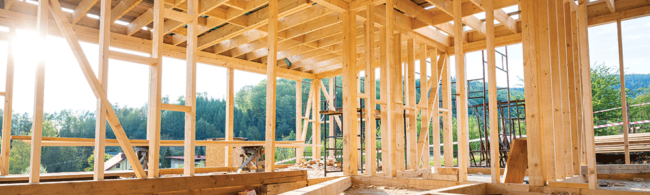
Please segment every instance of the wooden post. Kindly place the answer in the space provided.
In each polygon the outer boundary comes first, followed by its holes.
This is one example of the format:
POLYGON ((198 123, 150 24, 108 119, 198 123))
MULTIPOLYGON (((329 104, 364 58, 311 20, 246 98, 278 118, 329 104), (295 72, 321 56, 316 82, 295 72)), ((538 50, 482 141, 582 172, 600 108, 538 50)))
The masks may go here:
POLYGON ((559 62, 561 86, 562 100, 562 116, 563 116, 561 133, 563 145, 563 147, 560 151, 563 156, 564 162, 563 167, 565 175, 560 178, 573 177, 573 170, 571 152, 571 116, 569 88, 568 71, 568 55, 566 46, 567 42, 565 10, 563 0, 555 0, 556 9, 559 44, 559 62))
MULTIPOLYGON (((278 0, 270 0, 268 8, 269 12, 268 35, 268 45, 267 68, 267 80, 266 103, 266 128, 265 151, 265 172, 274 172, 275 158, 275 141, 276 101, 276 92, 277 52, 278 14, 278 0)), ((315 115, 313 119, 317 120, 315 115)))
MULTIPOLYGON (((234 68, 227 68, 227 87, 226 110, 225 129, 226 127, 225 136, 225 141, 233 141, 234 131, 234 73, 234 68)), ((224 164, 228 167, 233 167, 233 146, 225 146, 225 160, 224 164)))
POLYGON ((148 107, 147 130, 147 138, 149 142, 148 178, 159 177, 159 154, 160 148, 161 110, 162 103, 161 96, 162 74, 163 43, 164 29, 164 2, 161 0, 155 0, 154 6, 152 52, 151 56, 157 59, 157 65, 149 67, 149 100, 148 107))
POLYGON ((441 89, 442 103, 442 108, 448 111, 442 115, 443 126, 444 154, 444 167, 453 167, 453 141, 452 102, 452 97, 450 71, 450 63, 449 56, 445 54, 444 58, 446 66, 442 69, 441 73, 442 81, 441 89))
POLYGON ((520 5, 522 12, 522 37, 524 62, 525 98, 528 105, 526 112, 526 116, 527 144, 531 147, 527 147, 528 153, 528 169, 529 181, 531 186, 544 186, 546 182, 544 157, 543 153, 543 132, 540 101, 542 99, 540 94, 541 89, 539 69, 541 62, 537 59, 541 59, 540 54, 544 53, 539 42, 540 36, 537 27, 540 26, 538 16, 540 12, 537 8, 540 3, 536 1, 522 1, 520 5))
POLYGON ((394 78, 393 84, 395 88, 394 92, 396 105, 395 104, 394 137, 394 141, 396 146, 393 151, 393 165, 396 170, 405 170, 405 133, 404 124, 406 119, 404 117, 404 101, 405 103, 403 85, 406 84, 403 78, 404 65, 401 59, 401 33, 395 33, 393 39, 392 44, 394 44, 393 52, 394 58, 394 68, 391 72, 394 78))
POLYGON ((197 47, 198 25, 196 18, 199 10, 198 0, 188 0, 188 14, 195 18, 193 21, 187 24, 188 39, 187 42, 186 73, 186 94, 185 105, 191 107, 193 111, 185 113, 185 122, 184 163, 184 176, 194 176, 195 172, 195 136, 196 114, 196 75, 197 47))
MULTIPOLYGON (((389 169, 391 162, 391 147, 392 143, 390 142, 391 138, 391 133, 390 129, 392 129, 389 123, 392 122, 392 109, 388 110, 392 102, 388 100, 392 100, 391 95, 388 91, 390 88, 390 83, 387 81, 392 81, 389 75, 390 63, 387 55, 390 54, 388 50, 389 45, 387 39, 389 39, 387 33, 388 32, 385 27, 379 27, 379 47, 380 53, 379 57, 380 61, 380 97, 382 102, 385 102, 381 106, 381 138, 382 147, 381 145, 382 155, 382 173, 389 173, 393 169, 389 169)), ((392 177, 392 174, 385 174, 389 177, 392 177)))
POLYGON ((417 169, 418 165, 417 144, 417 129, 416 118, 417 114, 415 112, 416 108, 415 77, 415 46, 413 38, 407 40, 407 54, 408 58, 406 77, 406 85, 405 96, 406 105, 410 108, 407 115, 408 119, 406 132, 407 142, 407 169, 413 170, 417 169))
POLYGON ((557 180, 564 180, 565 171, 564 158, 564 143, 563 139, 564 135, 563 131, 564 129, 564 121, 565 117, 563 111, 563 102, 562 86, 565 81, 561 79, 561 67, 562 65, 560 51, 559 41, 558 19, 556 9, 556 0, 547 1, 548 5, 549 30, 551 70, 552 97, 553 117, 554 115, 553 124, 554 136, 555 140, 554 144, 555 148, 555 174, 557 180))
POLYGON ((465 68, 463 44, 463 25, 462 27, 463 22, 461 10, 462 10, 461 1, 454 1, 453 6, 454 24, 454 32, 455 52, 456 60, 455 58, 456 68, 456 86, 458 97, 456 101, 458 102, 457 122, 458 126, 457 130, 458 146, 458 157, 459 181, 462 182, 467 180, 467 170, 469 159, 468 124, 467 90, 466 85, 467 84, 465 68))
POLYGON ((350 10, 342 13, 343 49, 342 51, 343 55, 342 77, 343 87, 343 154, 343 169, 344 175, 357 175, 357 138, 356 133, 358 128, 356 107, 357 89, 356 83, 358 74, 356 62, 356 15, 355 11, 350 10))
MULTIPOLYGON (((296 140, 299 141, 304 141, 300 143, 304 143, 305 139, 302 139, 302 108, 302 80, 296 80, 296 91, 295 95, 296 97, 296 140)), ((294 162, 298 163, 303 159, 304 147, 299 147, 297 148, 296 149, 296 161, 294 162)))
POLYGON ((582 98, 584 124, 585 148, 588 171, 589 189, 597 189, 597 175, 595 153, 595 143, 594 136, 593 115, 591 81, 589 59, 588 26, 587 13, 587 0, 579 0, 578 11, 577 10, 578 28, 579 32, 578 37, 580 45, 581 65, 581 75, 583 95, 582 98))
POLYGON ((499 133, 497 87, 496 75, 495 52, 495 46, 494 39, 495 41, 494 26, 494 12, 492 0, 483 1, 486 15, 486 40, 487 50, 488 76, 489 107, 490 139, 490 158, 492 183, 500 183, 500 179, 499 142, 499 133))
MULTIPOLYGON (((12 114, 13 92, 14 70, 14 59, 12 47, 12 41, 8 41, 7 57, 6 78, 4 100, 3 119, 2 138, 2 142, 0 158, 3 162, 0 162, 0 175, 8 175, 9 165, 9 152, 11 140, 11 130, 12 114)), ((11 33, 15 33, 15 28, 11 28, 10 31, 11 33)))
MULTIPOLYGON (((541 2, 537 4, 537 25, 534 29, 538 31, 538 39, 536 44, 539 44, 538 59, 541 62, 537 74, 542 76, 539 78, 540 94, 553 94, 552 76, 551 53, 553 53, 550 37, 551 33, 549 29, 550 28, 548 2, 541 2)), ((541 98, 539 105, 541 111, 540 115, 542 124, 541 123, 542 136, 541 141, 543 149, 542 152, 546 181, 555 181, 556 179, 555 143, 554 130, 554 116, 553 105, 553 98, 541 98)), ((538 146, 531 145, 533 148, 538 146)))
POLYGON ((39 60, 36 67, 36 75, 34 99, 34 107, 32 131, 29 176, 29 183, 40 183, 41 144, 43 121, 44 92, 45 78, 45 60, 46 52, 45 45, 48 32, 48 15, 49 17, 48 8, 49 10, 48 0, 40 0, 38 6, 37 31, 39 35, 39 38, 42 44, 40 48, 40 55, 38 56, 39 60))
MULTIPOLYGON (((312 83, 311 81, 313 92, 314 90, 314 98, 313 103, 314 103, 312 111, 313 111, 313 119, 312 128, 313 144, 320 146, 322 137, 321 136, 321 128, 320 117, 321 103, 320 105, 321 99, 321 91, 319 83, 322 81, 319 79, 312 79, 312 83)), ((320 153, 320 147, 312 147, 312 159, 320 159, 321 154, 320 153)))
MULTIPOLYGON (((441 59, 438 60, 438 51, 436 48, 432 48, 428 53, 430 57, 431 61, 430 68, 432 82, 429 81, 427 87, 431 91, 426 93, 429 94, 428 105, 427 104, 429 117, 430 119, 433 132, 433 153, 434 167, 438 168, 441 167, 441 158, 440 135, 440 106, 439 99, 443 98, 439 94, 439 85, 441 76, 440 72, 445 70, 447 66, 446 67, 445 55, 440 55, 441 59)), ((424 156, 430 158, 429 154, 424 156)), ((424 144, 429 144, 429 141, 424 144)))
POLYGON ((365 161, 368 175, 372 176, 376 176, 376 123, 375 116, 376 100, 375 83, 376 85, 375 76, 375 70, 373 65, 374 61, 374 20, 374 4, 369 4, 366 9, 365 36, 365 54, 366 59, 365 70, 365 93, 368 97, 366 103, 366 124, 365 122, 366 135, 365 148, 366 146, 365 154, 366 159, 365 161))
POLYGON ((577 165, 574 165, 574 174, 579 176, 579 167, 582 165, 586 165, 586 161, 584 158, 584 149, 583 145, 584 129, 583 117, 582 100, 581 62, 580 47, 578 36, 579 33, 578 28, 579 25, 577 21, 577 10, 571 10, 572 32, 574 60, 574 76, 576 88, 575 87, 576 95, 576 120, 578 128, 576 134, 577 137, 575 145, 577 145, 577 149, 573 150, 577 150, 574 155, 574 158, 578 158, 578 162, 577 165))
POLYGON ((624 142, 625 164, 630 164, 629 143, 628 135, 629 131, 628 110, 626 97, 625 76, 623 52, 622 32, 621 25, 621 19, 617 20, 618 47, 620 75, 621 95, 622 112, 623 122, 622 126, 624 134, 623 133, 624 142))
MULTIPOLYGON (((430 169, 429 135, 430 123, 431 119, 429 113, 431 113, 432 107, 432 103, 435 99, 435 95, 429 95, 429 89, 427 75, 427 57, 432 56, 432 71, 431 80, 437 80, 434 74, 434 69, 436 69, 435 72, 437 72, 437 64, 434 65, 433 61, 435 61, 436 56, 434 47, 434 54, 430 54, 433 52, 428 52, 427 47, 424 43, 419 45, 420 65, 420 100, 419 105, 425 106, 427 109, 419 109, 421 114, 420 115, 421 121, 420 132, 420 136, 418 141, 417 152, 417 157, 418 166, 421 162, 424 168, 430 169)), ((432 89, 432 94, 436 94, 437 90, 432 89)), ((437 111, 434 115, 437 116, 437 111)), ((437 81, 435 85, 437 88, 437 81)), ((436 132, 434 126, 434 133, 436 132)), ((438 145, 438 152, 440 147, 438 145)), ((434 150, 434 157, 435 155, 435 148, 434 150)), ((434 138, 435 140, 435 133, 434 138)))
MULTIPOLYGON (((101 0, 100 9, 100 23, 99 46, 98 80, 102 86, 102 90, 107 94, 109 61, 110 31, 110 23, 111 4, 110 0, 101 0)), ((102 103, 101 99, 97 101, 97 105, 95 138, 94 157, 94 175, 93 173, 94 180, 104 180, 104 162, 106 130, 106 109, 102 103)))
POLYGON ((571 119, 571 126, 570 130, 571 150, 569 151, 570 157, 572 164, 571 172, 566 172, 572 175, 579 175, 579 168, 578 145, 578 133, 577 115, 578 117, 577 108, 577 84, 575 76, 576 74, 576 65, 574 49, 577 46, 574 44, 573 33, 574 35, 573 26, 575 25, 572 21, 571 6, 567 5, 574 2, 565 2, 564 10, 566 35, 566 48, 567 54, 568 76, 568 84, 569 100, 571 119))

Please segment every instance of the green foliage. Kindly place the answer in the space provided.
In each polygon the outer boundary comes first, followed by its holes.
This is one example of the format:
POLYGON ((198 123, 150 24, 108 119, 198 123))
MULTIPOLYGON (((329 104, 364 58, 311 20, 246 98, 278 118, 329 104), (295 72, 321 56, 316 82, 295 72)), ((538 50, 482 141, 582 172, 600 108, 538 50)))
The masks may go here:
MULTIPOLYGON (((84 167, 84 171, 94 171, 94 158, 95 154, 93 150, 93 153, 88 157, 87 161, 90 166, 85 168, 84 167)), ((111 158, 113 156, 109 154, 104 154, 104 162, 105 162, 111 158)))

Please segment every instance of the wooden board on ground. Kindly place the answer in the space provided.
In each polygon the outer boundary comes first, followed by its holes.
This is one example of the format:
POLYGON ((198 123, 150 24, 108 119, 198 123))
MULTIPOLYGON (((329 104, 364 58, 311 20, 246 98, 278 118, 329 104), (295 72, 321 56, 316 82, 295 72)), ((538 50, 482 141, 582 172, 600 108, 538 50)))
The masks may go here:
POLYGON ((322 178, 316 178, 308 179, 307 181, 307 185, 310 186, 314 185, 328 181, 339 178, 340 177, 326 177, 322 178))
POLYGON ((343 177, 325 182, 318 184, 283 193, 283 195, 296 195, 300 194, 305 195, 309 195, 332 194, 339 194, 344 191, 348 189, 351 185, 351 181, 350 177, 343 177))
POLYGON ((525 177, 528 164, 527 145, 527 139, 515 139, 512 144, 510 152, 508 157, 505 174, 505 179, 504 183, 523 183, 525 177))
POLYGON ((487 194, 487 184, 483 183, 474 183, 470 184, 466 184, 445 188, 434 190, 429 191, 422 193, 419 194, 421 195, 444 195, 459 194, 480 195, 487 194))

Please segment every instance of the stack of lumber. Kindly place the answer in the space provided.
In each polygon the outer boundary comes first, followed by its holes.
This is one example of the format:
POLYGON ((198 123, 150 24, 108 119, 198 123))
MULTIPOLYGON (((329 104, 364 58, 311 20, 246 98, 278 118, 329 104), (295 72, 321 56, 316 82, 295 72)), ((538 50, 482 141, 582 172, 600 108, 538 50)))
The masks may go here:
MULTIPOLYGON (((624 153, 624 148, 623 135, 611 135, 607 136, 595 136, 596 153, 624 153)), ((637 133, 628 135, 629 145, 629 152, 645 152, 650 151, 650 133, 637 133)))

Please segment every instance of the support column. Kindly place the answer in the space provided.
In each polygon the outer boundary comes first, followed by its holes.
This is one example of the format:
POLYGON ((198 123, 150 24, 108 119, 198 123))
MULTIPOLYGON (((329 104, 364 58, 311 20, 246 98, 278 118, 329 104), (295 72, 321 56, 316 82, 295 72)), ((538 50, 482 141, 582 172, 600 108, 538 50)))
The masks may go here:
POLYGON ((365 161, 368 175, 372 176, 376 176, 376 124, 375 115, 376 103, 375 105, 376 97, 376 87, 374 63, 374 29, 374 4, 368 5, 366 10, 365 35, 365 56, 366 60, 365 69, 365 93, 368 97, 366 103, 366 124, 365 147, 366 147, 365 154, 366 159, 365 161))
POLYGON ((572 171, 566 173, 570 173, 573 177, 573 175, 579 175, 580 168, 579 164, 578 147, 578 128, 577 115, 578 117, 577 108, 577 91, 578 91, 576 79, 575 77, 576 73, 576 65, 577 61, 575 60, 576 56, 574 52, 574 47, 576 47, 573 37, 574 33, 573 26, 575 25, 572 20, 571 6, 567 4, 572 2, 565 2, 564 11, 565 18, 566 40, 567 61, 568 69, 568 81, 569 85, 568 89, 569 95, 569 101, 571 117, 571 128, 570 133, 571 145, 571 149, 569 152, 571 161, 572 171))
MULTIPOLYGON (((185 113, 185 122, 184 163, 184 176, 194 176, 195 172, 195 136, 196 114, 196 74, 197 48, 198 24, 196 19, 187 24, 187 29, 188 39, 187 43, 186 72, 186 94, 185 105, 191 107, 191 111, 185 113)), ((199 7, 198 0, 188 0, 188 14, 196 18, 199 7)))
MULTIPOLYGON (((225 131, 225 141, 233 141, 234 135, 234 76, 234 68, 227 68, 227 87, 226 108, 225 131)), ((226 167, 233 167, 233 146, 224 146, 225 150, 224 163, 226 167)))
POLYGON ((321 99, 321 91, 319 83, 322 81, 319 79, 312 79, 311 86, 314 92, 314 98, 313 103, 314 103, 312 111, 313 111, 313 119, 312 130, 313 142, 316 146, 312 147, 312 159, 320 159, 321 155, 320 152, 321 146, 320 148, 321 142, 321 128, 320 117, 321 103, 320 105, 321 99))
MULTIPOLYGON (((336 108, 334 104, 334 100, 336 99, 336 87, 334 83, 335 78, 337 77, 332 77, 328 79, 328 87, 329 85, 328 91, 329 97, 328 104, 330 105, 330 109, 327 110, 336 110, 336 108)), ((335 135, 335 132, 337 125, 335 125, 335 121, 340 127, 340 118, 337 117, 333 115, 329 115, 329 136, 331 137, 335 135)), ((327 139, 329 142, 329 147, 334 147, 336 143, 335 139, 327 139)), ((329 152, 329 156, 333 157, 335 156, 335 152, 334 150, 330 150, 329 152)))
POLYGON ((489 115, 488 120, 489 118, 490 138, 490 155, 491 175, 492 183, 500 183, 499 142, 500 144, 499 135, 498 104, 497 95, 496 65, 495 62, 495 51, 494 12, 492 0, 483 1, 486 15, 486 35, 487 55, 488 71, 489 115))
POLYGON ((161 108, 162 104, 161 95, 162 73, 162 69, 164 25, 164 2, 161 0, 155 0, 154 6, 152 52, 151 56, 157 58, 157 65, 149 67, 149 96, 147 126, 147 139, 149 140, 148 169, 147 173, 149 178, 159 177, 159 160, 160 142, 161 120, 161 108))
POLYGON ((543 134, 541 110, 541 89, 539 69, 541 65, 541 53, 548 53, 548 50, 543 50, 539 42, 540 36, 537 27, 540 26, 537 16, 540 12, 537 8, 540 3, 536 1, 522 1, 520 5, 522 12, 521 16, 522 20, 522 36, 524 63, 525 97, 527 105, 531 105, 526 108, 526 123, 528 151, 528 171, 529 181, 531 186, 544 186, 546 182, 544 157, 543 152, 543 134))
POLYGON ((443 135, 444 147, 443 145, 444 153, 444 166, 449 168, 453 167, 453 136, 452 101, 452 97, 450 71, 450 65, 449 56, 445 54, 444 58, 446 66, 442 69, 441 73, 442 81, 441 89, 442 103, 442 107, 445 111, 442 117, 443 125, 443 135))
MULTIPOLYGON (((9 165, 9 155, 11 139, 10 140, 11 134, 12 110, 13 96, 14 67, 14 59, 12 45, 12 40, 7 40, 8 45, 7 53, 6 82, 4 98, 3 120, 2 137, 2 142, 0 158, 3 162, 0 162, 0 175, 8 175, 9 165)), ((12 27, 10 30, 11 33, 15 33, 15 28, 12 27)))
MULTIPOLYGON (((296 80, 296 90, 295 88, 296 94, 295 92, 296 100, 296 140, 299 141, 303 141, 300 143, 304 143, 304 139, 302 139, 302 86, 302 80, 296 80)), ((300 147, 296 148, 296 158, 295 162, 298 163, 303 159, 304 147, 300 147)))
POLYGON ((579 0, 577 15, 578 23, 580 49, 581 61, 580 59, 581 67, 581 76, 583 92, 582 101, 583 102, 585 147, 588 171, 589 189, 597 189, 597 174, 595 154, 595 143, 594 136, 593 115, 592 96, 591 83, 591 78, 589 60, 588 24, 587 11, 587 0, 579 0))
POLYGON ((559 62, 561 86, 562 99, 562 115, 563 117, 561 134, 562 138, 563 146, 561 153, 564 159, 563 170, 564 168, 564 174, 561 178, 572 177, 573 175, 573 170, 571 152, 572 143, 571 142, 571 125, 572 127, 571 118, 572 114, 571 109, 569 89, 570 86, 568 78, 568 54, 566 45, 568 44, 566 24, 565 5, 563 0, 555 0, 556 9, 559 44, 559 62))
POLYGON ((407 53, 408 63, 406 73, 405 97, 404 100, 409 108, 407 114, 408 119, 406 132, 407 142, 407 169, 413 170, 417 169, 418 165, 417 150, 417 128, 416 119, 417 115, 415 111, 416 111, 415 83, 415 46, 413 38, 407 40, 407 53))
MULTIPOLYGON (((423 168, 430 169, 429 135, 430 123, 431 119, 430 115, 435 97, 435 95, 429 95, 429 88, 434 86, 429 86, 429 81, 427 78, 427 57, 432 56, 431 69, 431 81, 435 80, 437 81, 437 77, 434 73, 434 68, 437 73, 437 68, 434 64, 435 58, 436 56, 430 52, 425 44, 419 44, 420 66, 420 100, 419 104, 420 116, 421 120, 420 133, 417 150, 417 154, 418 166, 421 161, 423 168)), ((436 94, 437 90, 435 88, 431 90, 432 94, 436 94)), ((437 113, 432 115, 437 116, 437 113)), ((436 132, 434 126, 434 133, 436 132)), ((438 152, 440 147, 438 145, 438 152)), ((435 47, 433 50, 435 53, 435 47)), ((435 140, 435 133, 434 138, 435 140)))
POLYGON ((357 138, 356 133, 358 128, 356 107, 357 89, 356 83, 358 74, 356 62, 356 13, 353 11, 342 12, 343 49, 342 51, 343 57, 342 75, 343 89, 343 112, 343 169, 344 175, 357 175, 357 164, 358 160, 357 151, 357 138))
POLYGON ((278 22, 278 0, 270 0, 268 8, 269 12, 268 35, 268 45, 267 68, 267 80, 266 103, 266 122, 265 157, 265 172, 274 172, 275 156, 275 142, 276 134, 275 136, 276 108, 276 88, 277 56, 277 44, 278 22))
POLYGON ((42 44, 39 50, 40 51, 39 60, 36 67, 34 102, 33 122, 32 129, 29 176, 29 183, 40 183, 41 149, 42 130, 43 122, 44 91, 45 78, 45 57, 47 53, 45 47, 46 39, 48 32, 49 0, 40 0, 38 6, 37 27, 37 31, 42 44))
POLYGON ((623 124, 622 126, 624 134, 623 133, 624 143, 624 152, 625 164, 630 164, 629 143, 628 135, 629 133, 629 122, 628 109, 626 97, 625 76, 623 52, 622 34, 621 23, 620 18, 617 22, 618 41, 619 67, 621 91, 621 98, 622 110, 623 124))
POLYGON ((405 170, 406 159, 405 158, 405 132, 404 124, 406 119, 404 116, 404 101, 405 103, 403 85, 406 84, 404 79, 403 81, 403 75, 404 67, 401 58, 401 33, 395 33, 392 42, 393 46, 394 65, 393 63, 394 68, 390 72, 394 78, 392 84, 395 90, 394 91, 395 99, 394 132, 393 131, 394 138, 395 146, 396 146, 394 150, 392 150, 393 154, 393 165, 396 170, 405 170))
MULTIPOLYGON (((109 53, 110 39, 110 26, 111 0, 101 0, 100 7, 100 18, 99 51, 98 74, 98 80, 102 86, 102 90, 107 94, 108 84, 109 53)), ((94 152, 94 175, 93 173, 94 180, 104 180, 104 162, 106 130, 106 110, 100 98, 97 102, 95 137, 94 152)))
POLYGON ((548 31, 549 29, 550 53, 550 65, 551 69, 550 73, 551 77, 553 117, 553 129, 555 152, 554 151, 555 161, 555 175, 557 180, 564 180, 565 171, 564 162, 564 143, 563 139, 564 135, 563 131, 564 129, 564 121, 565 117, 562 111, 564 106, 562 100, 562 83, 566 81, 561 80, 561 66, 562 66, 559 43, 560 42, 558 26, 558 19, 556 9, 556 0, 547 1, 548 5, 547 11, 549 24, 548 31))
MULTIPOLYGON (((392 123, 392 109, 388 110, 390 106, 392 98, 390 98, 391 94, 387 91, 390 89, 388 81, 392 81, 389 75, 390 64, 388 60, 388 53, 387 47, 389 47, 387 40, 388 38, 387 31, 385 27, 379 27, 379 47, 380 53, 379 57, 380 63, 380 76, 381 74, 380 83, 380 96, 382 104, 381 105, 381 135, 382 173, 388 173, 393 169, 390 169, 391 165, 391 147, 392 143, 390 141, 391 137, 390 125, 388 124, 392 123)), ((388 177, 392 177, 394 175, 387 174, 388 177)))
POLYGON ((458 97, 456 101, 458 102, 457 113, 457 119, 458 157, 459 181, 462 182, 467 180, 467 170, 469 159, 468 126, 468 107, 467 91, 466 84, 467 84, 465 68, 465 59, 463 45, 463 23, 461 9, 462 11, 461 1, 453 1, 454 23, 454 34, 455 49, 456 77, 456 86, 458 97))

